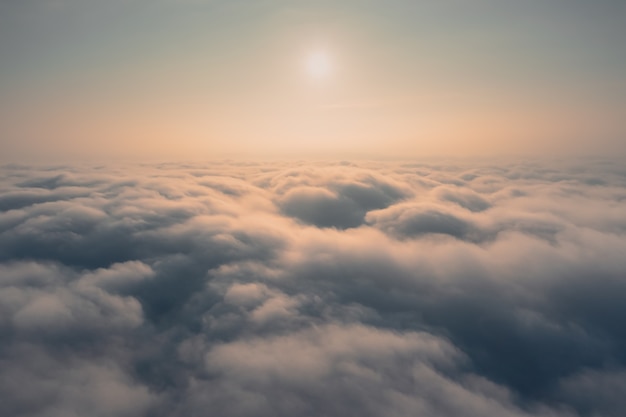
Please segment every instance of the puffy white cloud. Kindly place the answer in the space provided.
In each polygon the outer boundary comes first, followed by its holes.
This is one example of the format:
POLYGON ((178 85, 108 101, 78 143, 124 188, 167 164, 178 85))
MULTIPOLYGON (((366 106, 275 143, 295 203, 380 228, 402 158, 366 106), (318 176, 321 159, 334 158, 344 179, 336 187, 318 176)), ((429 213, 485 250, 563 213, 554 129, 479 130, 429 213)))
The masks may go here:
POLYGON ((4 166, 0 183, 0 415, 186 416, 212 414, 228 416, 358 415, 363 416, 620 416, 625 382, 626 254, 626 177, 618 161, 587 161, 546 165, 524 162, 494 164, 440 161, 436 164, 391 162, 332 163, 286 162, 40 167, 4 166))

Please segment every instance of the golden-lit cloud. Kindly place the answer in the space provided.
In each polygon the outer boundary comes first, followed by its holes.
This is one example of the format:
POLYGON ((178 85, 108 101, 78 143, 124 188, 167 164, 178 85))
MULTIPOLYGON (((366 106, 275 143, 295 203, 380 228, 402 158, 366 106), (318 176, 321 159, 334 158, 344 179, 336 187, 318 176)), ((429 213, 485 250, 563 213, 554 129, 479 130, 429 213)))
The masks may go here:
POLYGON ((626 298, 626 219, 623 206, 626 190, 622 160, 585 158, 575 162, 524 160, 420 160, 397 162, 227 161, 207 163, 127 163, 0 166, 0 354, 0 416, 27 415, 189 416, 212 412, 227 417, 344 415, 413 417, 418 411, 433 416, 583 417, 591 413, 611 417, 623 414, 626 382, 622 317, 626 298))

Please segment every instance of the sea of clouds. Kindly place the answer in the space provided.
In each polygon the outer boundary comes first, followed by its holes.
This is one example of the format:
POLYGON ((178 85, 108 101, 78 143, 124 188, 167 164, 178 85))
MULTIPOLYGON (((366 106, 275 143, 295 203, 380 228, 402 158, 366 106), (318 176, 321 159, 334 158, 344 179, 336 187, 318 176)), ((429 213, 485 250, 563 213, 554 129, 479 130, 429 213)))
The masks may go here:
POLYGON ((5 165, 0 168, 0 416, 66 417, 81 416, 262 416, 507 417, 623 416, 626 409, 626 163, 592 159, 575 161, 300 162, 223 162, 180 164, 35 166, 5 165))

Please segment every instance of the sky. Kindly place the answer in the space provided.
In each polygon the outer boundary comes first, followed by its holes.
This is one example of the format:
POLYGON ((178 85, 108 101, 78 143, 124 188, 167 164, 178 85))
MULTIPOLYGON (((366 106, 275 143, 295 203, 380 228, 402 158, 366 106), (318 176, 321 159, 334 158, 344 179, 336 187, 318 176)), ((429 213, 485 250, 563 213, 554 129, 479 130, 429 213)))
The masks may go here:
POLYGON ((626 152, 626 3, 618 0, 580 1, 461 1, 349 0, 345 1, 217 0, 80 0, 20 1, 2 0, 0 4, 0 144, 4 161, 59 157, 208 158, 239 155, 256 156, 372 156, 397 157, 435 155, 453 156, 513 154, 622 154, 626 152), (326 70, 315 70, 315 56, 322 57, 326 70))

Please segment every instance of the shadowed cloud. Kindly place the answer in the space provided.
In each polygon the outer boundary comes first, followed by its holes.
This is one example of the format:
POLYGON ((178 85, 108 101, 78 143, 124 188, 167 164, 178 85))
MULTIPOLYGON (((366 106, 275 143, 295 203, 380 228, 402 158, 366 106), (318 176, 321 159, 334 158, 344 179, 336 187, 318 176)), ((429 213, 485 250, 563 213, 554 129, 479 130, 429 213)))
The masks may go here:
POLYGON ((617 161, 589 164, 538 165, 519 162, 502 165, 371 162, 347 163, 229 163, 57 168, 2 166, 0 209, 0 416, 59 416, 87 414, 101 416, 182 416, 212 414, 227 416, 518 416, 572 417, 621 415, 626 391, 626 333, 623 328, 626 294, 626 220, 623 209, 626 181, 617 161))

